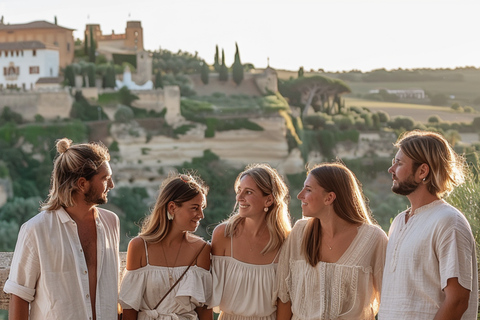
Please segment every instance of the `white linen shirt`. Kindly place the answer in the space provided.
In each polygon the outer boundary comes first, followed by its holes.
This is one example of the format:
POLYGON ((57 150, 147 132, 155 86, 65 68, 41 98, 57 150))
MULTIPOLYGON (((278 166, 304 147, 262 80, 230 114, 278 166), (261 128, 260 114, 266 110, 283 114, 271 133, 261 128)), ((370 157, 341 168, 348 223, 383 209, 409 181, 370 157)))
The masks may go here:
POLYGON ((478 303, 477 294, 478 280, 475 247, 475 242, 469 225, 464 215, 443 200, 437 200, 416 210, 413 216, 405 223, 405 211, 399 214, 395 219, 390 228, 383 282, 379 319, 384 320, 433 319, 445 298, 444 289, 449 278, 457 278, 461 286, 471 291, 468 308, 461 319, 476 320, 478 303))
MULTIPOLYGON (((90 298, 88 269, 78 234, 77 225, 63 208, 55 211, 43 211, 25 223, 20 230, 12 262, 9 277, 4 286, 4 292, 16 295, 30 303, 30 319, 34 320, 47 319, 57 319, 84 320, 93 318, 90 298)), ((97 245, 97 271, 96 320, 113 320, 117 318, 118 272, 119 268, 118 250, 119 240, 119 219, 113 212, 98 208, 96 217, 97 245)))

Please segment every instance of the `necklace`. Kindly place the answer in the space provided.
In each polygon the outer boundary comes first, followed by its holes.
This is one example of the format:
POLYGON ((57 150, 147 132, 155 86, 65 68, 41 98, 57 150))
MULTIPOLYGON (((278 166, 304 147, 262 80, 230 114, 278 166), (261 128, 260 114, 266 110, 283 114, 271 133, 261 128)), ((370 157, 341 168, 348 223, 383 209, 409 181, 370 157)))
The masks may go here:
MULTIPOLYGON (((170 285, 173 285, 174 282, 173 273, 169 266, 167 258, 165 252, 163 243, 161 247, 164 256, 165 262, 167 266, 167 270, 169 275, 169 279, 170 285)), ((183 237, 179 248, 176 255, 174 263, 172 268, 174 268, 176 264, 181 248, 183 244, 183 237)))
MULTIPOLYGON (((247 236, 247 240, 249 245, 249 248, 250 252, 253 252, 253 248, 252 246, 250 237, 247 236)), ((259 234, 258 236, 261 237, 265 231, 265 230, 267 226, 266 222, 262 230, 259 234)))

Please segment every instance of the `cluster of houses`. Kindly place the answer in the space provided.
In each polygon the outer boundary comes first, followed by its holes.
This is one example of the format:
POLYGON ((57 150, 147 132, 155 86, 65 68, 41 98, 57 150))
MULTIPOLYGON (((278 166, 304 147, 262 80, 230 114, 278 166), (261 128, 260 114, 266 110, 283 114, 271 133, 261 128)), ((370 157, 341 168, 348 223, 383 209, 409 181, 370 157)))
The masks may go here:
MULTIPOLYGON (((37 21, 21 24, 5 24, 3 16, 0 20, 0 73, 0 90, 5 89, 37 90, 41 88, 52 88, 59 87, 64 77, 59 77, 62 69, 74 62, 75 42, 73 34, 75 30, 45 21, 37 21)), ((103 35, 100 26, 96 24, 86 24, 85 39, 92 34, 95 42, 97 52, 111 58, 113 54, 124 54, 135 55, 139 57, 147 57, 143 64, 147 66, 139 70, 146 69, 145 74, 151 73, 148 67, 148 55, 143 48, 143 31, 140 21, 128 21, 125 34, 116 34, 112 31, 112 35, 103 35)))

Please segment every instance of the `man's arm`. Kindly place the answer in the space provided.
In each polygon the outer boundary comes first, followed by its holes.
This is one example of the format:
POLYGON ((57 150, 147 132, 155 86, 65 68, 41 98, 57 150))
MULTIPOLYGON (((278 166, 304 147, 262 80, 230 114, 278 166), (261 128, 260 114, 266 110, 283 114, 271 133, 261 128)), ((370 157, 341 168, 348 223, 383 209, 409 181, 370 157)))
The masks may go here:
POLYGON ((461 286, 458 281, 458 278, 454 278, 449 278, 447 281, 447 285, 443 290, 445 294, 445 299, 437 313, 434 320, 441 320, 445 319, 452 320, 460 320, 462 316, 465 312, 467 310, 471 291, 461 286))
POLYGON ((29 303, 16 295, 12 294, 11 295, 11 296, 9 304, 9 320, 24 320, 29 318, 29 303))

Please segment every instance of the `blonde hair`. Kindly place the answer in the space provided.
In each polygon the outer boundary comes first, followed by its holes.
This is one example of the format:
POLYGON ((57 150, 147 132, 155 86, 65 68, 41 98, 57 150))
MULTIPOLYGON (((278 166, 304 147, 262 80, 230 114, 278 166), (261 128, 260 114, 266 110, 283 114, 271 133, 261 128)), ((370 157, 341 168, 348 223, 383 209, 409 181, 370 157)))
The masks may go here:
MULTIPOLYGON (((318 184, 327 192, 334 192, 336 197, 333 203, 333 209, 337 216, 346 221, 353 224, 358 223, 373 224, 369 208, 366 204, 366 200, 363 194, 361 184, 351 170, 341 163, 337 162, 335 163, 327 163, 315 166, 307 173, 314 177, 318 184)), ((308 263, 315 267, 320 260, 321 234, 321 221, 317 218, 310 218, 306 225, 302 241, 302 251, 308 263)))
POLYGON ((75 202, 72 196, 77 190, 77 181, 82 177, 89 180, 97 174, 102 164, 111 160, 107 147, 100 142, 96 143, 81 144, 73 145, 70 139, 64 138, 56 141, 56 148, 58 153, 54 161, 54 168, 52 173, 49 194, 46 200, 41 206, 41 210, 56 210, 62 207, 71 207, 75 206, 75 202))
POLYGON ((440 197, 447 195, 457 186, 461 185, 465 180, 466 163, 464 158, 458 155, 449 144, 446 139, 439 134, 434 132, 415 130, 402 134, 395 144, 405 155, 413 160, 413 168, 414 172, 423 162, 429 166, 430 171, 424 182, 427 186, 428 191, 433 195, 440 197))
POLYGON ((205 197, 208 193, 208 188, 202 180, 192 174, 175 174, 167 178, 160 187, 160 191, 151 214, 144 219, 139 236, 147 242, 156 243, 164 239, 168 234, 172 225, 172 221, 168 219, 167 215, 168 205, 172 200, 179 208, 185 202, 189 201, 196 197, 199 194, 203 194, 205 197))
MULTIPOLYGON (((246 176, 251 177, 264 195, 272 195, 273 201, 266 213, 266 220, 267 226, 270 236, 270 240, 261 253, 264 254, 279 249, 286 239, 291 229, 290 215, 288 210, 289 194, 287 186, 277 171, 267 164, 252 164, 244 168, 246 169, 237 176, 234 186, 237 191, 241 179, 246 176)), ((239 215, 235 210, 226 222, 225 236, 233 238, 239 226, 245 219, 239 215)))

